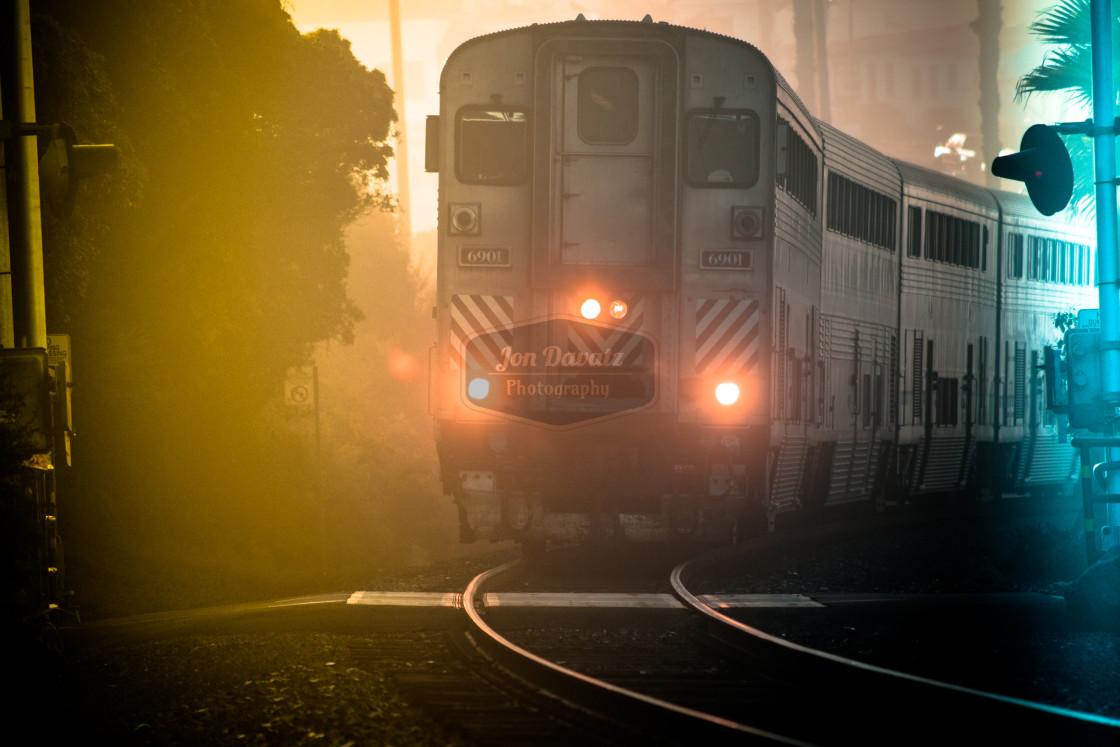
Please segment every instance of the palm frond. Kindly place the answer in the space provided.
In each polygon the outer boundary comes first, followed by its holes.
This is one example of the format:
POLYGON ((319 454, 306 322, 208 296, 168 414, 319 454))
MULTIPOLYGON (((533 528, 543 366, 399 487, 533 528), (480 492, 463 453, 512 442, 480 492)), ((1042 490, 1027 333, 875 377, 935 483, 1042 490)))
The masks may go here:
POLYGON ((1021 77, 1016 85, 1016 101, 1024 100, 1036 93, 1067 92, 1073 99, 1087 104, 1092 102, 1092 68, 1091 49, 1084 47, 1068 47, 1049 52, 1043 63, 1027 74, 1021 77))
POLYGON ((1039 17, 1030 25, 1030 31, 1047 43, 1070 45, 1087 45, 1091 43, 1091 29, 1090 0, 1062 0, 1062 2, 1047 10, 1040 13, 1039 17))
MULTIPOLYGON (((1040 14, 1030 27, 1031 32, 1046 42, 1059 46, 1047 53, 1042 64, 1020 78, 1016 86, 1016 100, 1021 101, 1036 93, 1062 92, 1070 99, 1085 105, 1091 105, 1093 76, 1090 0, 1060 0, 1057 4, 1040 14)), ((1075 178, 1072 211, 1092 218, 1095 212, 1095 199, 1093 145, 1090 139, 1079 136, 1070 136, 1065 138, 1071 157, 1075 178)), ((1114 74, 1120 76, 1120 14, 1113 12, 1111 18, 1113 41, 1112 58, 1114 74)))

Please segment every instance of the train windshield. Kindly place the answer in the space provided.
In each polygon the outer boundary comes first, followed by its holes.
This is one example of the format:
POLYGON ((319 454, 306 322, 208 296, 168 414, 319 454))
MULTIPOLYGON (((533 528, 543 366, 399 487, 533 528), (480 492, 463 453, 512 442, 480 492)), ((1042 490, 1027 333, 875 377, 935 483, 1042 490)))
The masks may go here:
POLYGON ((758 179, 759 130, 758 117, 754 112, 745 110, 711 110, 690 113, 687 123, 687 179, 692 186, 741 188, 753 185, 758 179))
POLYGON ((512 109, 482 108, 468 108, 459 112, 457 123, 456 173, 460 181, 473 184, 514 185, 524 182, 528 174, 528 133, 527 116, 524 111, 512 109))

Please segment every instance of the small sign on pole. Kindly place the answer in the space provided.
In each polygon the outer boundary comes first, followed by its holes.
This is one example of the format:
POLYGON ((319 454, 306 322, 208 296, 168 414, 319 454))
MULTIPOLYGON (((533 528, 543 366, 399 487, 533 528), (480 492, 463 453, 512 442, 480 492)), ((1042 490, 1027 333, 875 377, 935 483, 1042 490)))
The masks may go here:
POLYGON ((55 418, 56 434, 54 446, 54 461, 56 465, 72 466, 70 437, 74 435, 71 392, 73 387, 73 374, 71 350, 71 339, 69 334, 47 334, 46 345, 48 364, 53 373, 55 381, 56 413, 55 418))
POLYGON ((316 403, 316 391, 314 369, 309 367, 297 367, 289 368, 285 382, 284 397, 285 405, 298 408, 313 408, 316 403))

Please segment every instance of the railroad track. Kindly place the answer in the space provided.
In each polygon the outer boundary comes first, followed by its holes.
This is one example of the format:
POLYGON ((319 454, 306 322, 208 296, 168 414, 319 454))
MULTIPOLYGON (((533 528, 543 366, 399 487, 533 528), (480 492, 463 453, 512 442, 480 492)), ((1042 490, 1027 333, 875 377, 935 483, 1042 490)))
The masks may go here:
POLYGON ((704 562, 680 564, 671 575, 673 594, 690 614, 674 611, 650 620, 651 610, 640 613, 646 622, 634 623, 633 611, 564 611, 565 622, 550 630, 556 610, 507 612, 487 606, 487 589, 518 566, 513 562, 478 575, 461 595, 468 626, 463 638, 482 658, 526 684, 524 692, 536 692, 537 707, 564 722, 583 725, 584 733, 603 743, 630 743, 636 738, 655 743, 815 744, 937 744, 984 741, 1036 744, 1116 744, 1118 730, 1114 722, 891 671, 802 647, 755 629, 724 614, 688 588, 690 580, 703 572, 704 562), (595 635, 579 636, 583 627, 598 630, 595 635), (504 627, 515 614, 519 622, 504 627))

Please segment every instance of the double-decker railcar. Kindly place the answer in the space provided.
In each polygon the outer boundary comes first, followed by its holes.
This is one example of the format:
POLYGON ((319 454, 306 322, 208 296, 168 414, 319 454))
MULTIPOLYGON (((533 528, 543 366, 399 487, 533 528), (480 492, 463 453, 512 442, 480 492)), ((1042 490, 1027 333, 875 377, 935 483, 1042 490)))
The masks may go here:
POLYGON ((1042 217, 1025 195, 993 191, 999 208, 998 327, 993 342, 991 365, 997 377, 993 384, 990 419, 994 430, 990 461, 992 483, 1005 489, 1035 493, 1048 492, 1069 483, 1069 477, 1078 475, 1077 454, 1068 446, 1065 432, 1067 420, 1046 409, 1042 374, 1043 349, 1059 341, 1058 325, 1069 324, 1077 311, 1097 308, 1095 234, 1081 225, 1042 217))
MULTIPOLYGON (((440 176, 437 338, 431 362, 431 391, 442 482, 459 507, 462 539, 581 542, 599 538, 728 540, 747 523, 770 527, 781 512, 960 488, 971 479, 978 444, 999 452, 1010 469, 1021 469, 1028 430, 1000 429, 1009 384, 998 357, 1009 342, 1000 335, 1033 279, 1003 273, 1004 213, 1042 236, 1053 223, 1024 215, 1020 201, 894 161, 812 117, 760 50, 727 36, 648 21, 573 21, 508 30, 468 41, 453 52, 442 73, 440 113, 428 119, 427 166, 440 176)), ((1015 339, 1035 351, 1058 335, 1036 319, 1015 339)))
POLYGON ((900 297, 899 310, 901 407, 898 439, 899 475, 905 491, 910 495, 955 492, 975 478, 977 444, 993 442, 991 398, 995 372, 990 362, 997 329, 998 283, 997 238, 1000 215, 992 192, 959 179, 896 161, 904 185, 900 212, 905 238, 900 255, 900 297))

